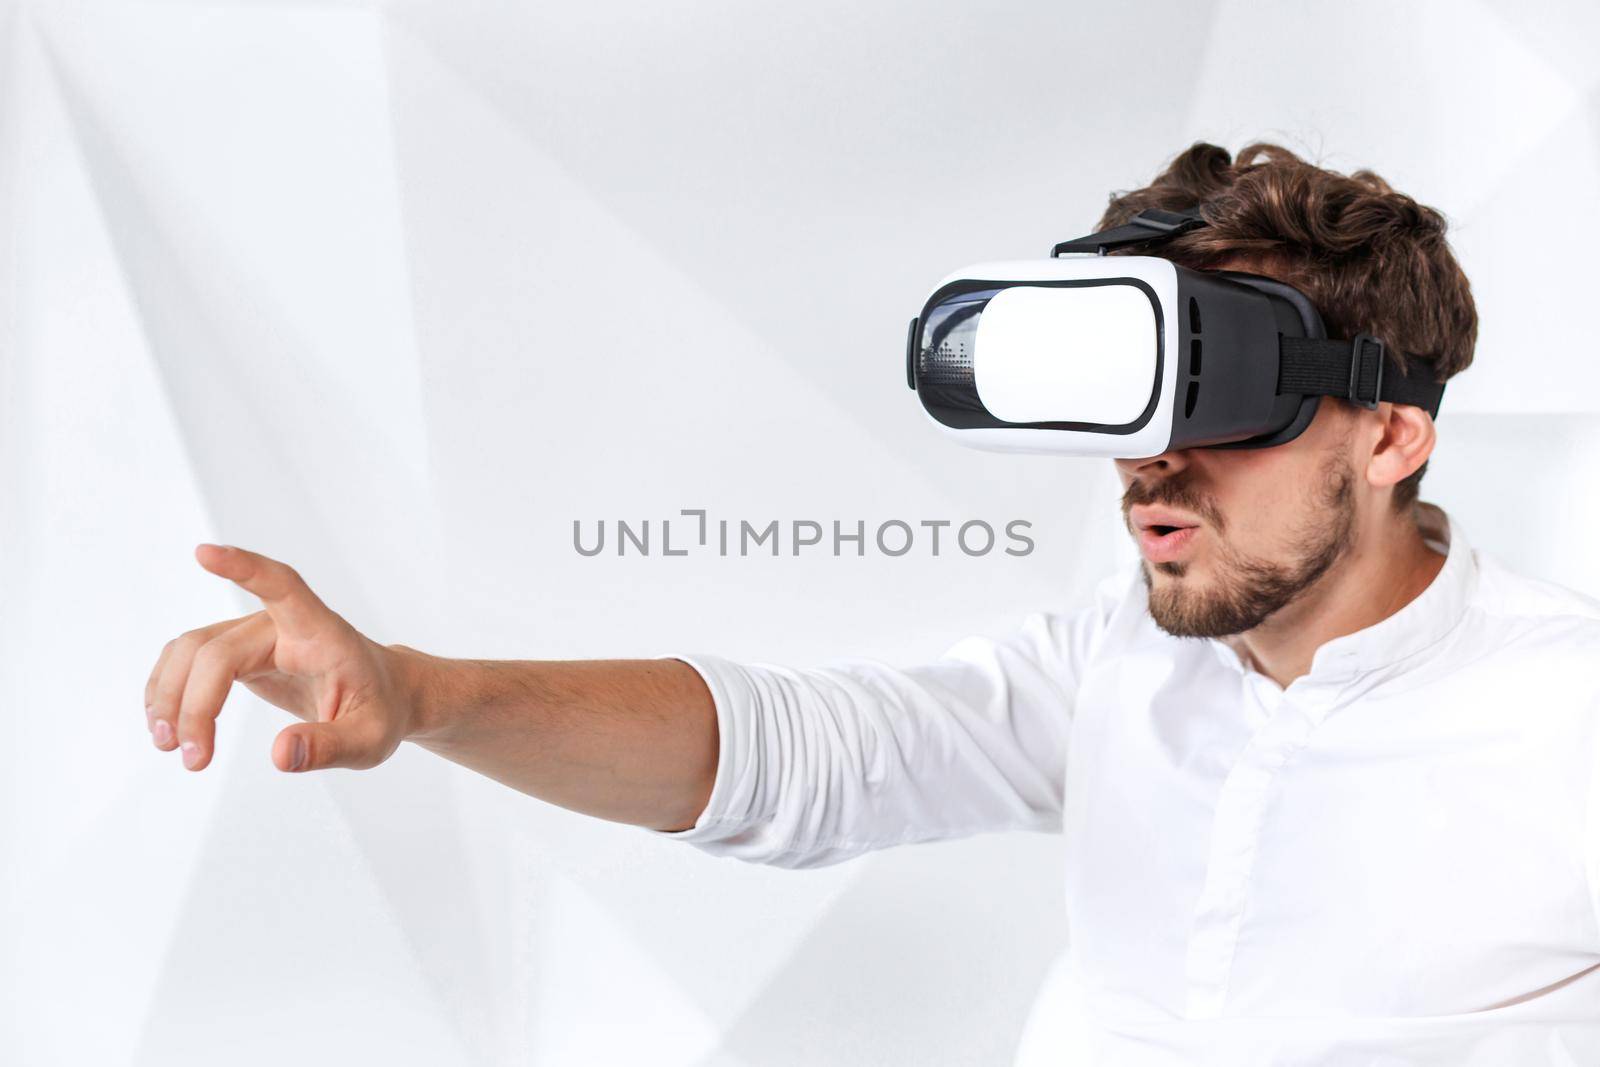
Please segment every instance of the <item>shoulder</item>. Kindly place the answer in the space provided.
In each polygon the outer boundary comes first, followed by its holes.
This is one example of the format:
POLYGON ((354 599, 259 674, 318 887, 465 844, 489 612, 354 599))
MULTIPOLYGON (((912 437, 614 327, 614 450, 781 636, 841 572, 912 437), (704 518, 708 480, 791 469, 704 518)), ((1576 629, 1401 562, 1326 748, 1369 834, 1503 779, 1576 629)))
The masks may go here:
POLYGON ((1521 573, 1493 556, 1474 550, 1478 581, 1468 609, 1472 632, 1486 657, 1519 659, 1527 666, 1553 671, 1543 680, 1569 686, 1584 680, 1586 688, 1600 688, 1593 684, 1593 668, 1600 657, 1600 600, 1572 588, 1521 573))
POLYGON ((1473 550, 1479 576, 1471 607, 1486 619, 1494 621, 1509 629, 1546 629, 1569 630, 1577 634, 1600 635, 1600 600, 1561 584, 1529 576, 1513 569, 1494 556, 1473 550))

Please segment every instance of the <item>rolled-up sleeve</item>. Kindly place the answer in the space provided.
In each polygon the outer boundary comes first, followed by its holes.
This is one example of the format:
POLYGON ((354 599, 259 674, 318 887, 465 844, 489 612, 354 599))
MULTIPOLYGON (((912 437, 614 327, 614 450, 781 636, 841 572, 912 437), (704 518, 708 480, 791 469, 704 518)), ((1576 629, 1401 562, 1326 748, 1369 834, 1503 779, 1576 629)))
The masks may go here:
POLYGON ((737 663, 710 655, 678 655, 702 676, 715 703, 719 732, 719 762, 709 802, 692 828, 649 832, 689 842, 709 853, 780 867, 819 867, 892 845, 1013 829, 1048 831, 1060 829, 1066 749, 1079 675, 1106 622, 1105 585, 1095 604, 1071 614, 1033 614, 1009 639, 967 638, 932 663, 903 669, 866 659, 807 669, 737 663))

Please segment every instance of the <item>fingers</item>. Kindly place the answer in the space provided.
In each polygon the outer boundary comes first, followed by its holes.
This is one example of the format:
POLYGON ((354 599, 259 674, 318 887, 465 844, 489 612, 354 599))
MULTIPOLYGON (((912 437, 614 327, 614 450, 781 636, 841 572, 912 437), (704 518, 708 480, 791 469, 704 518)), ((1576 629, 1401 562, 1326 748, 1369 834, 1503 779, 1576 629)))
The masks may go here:
POLYGON ((231 546, 200 544, 195 551, 196 560, 210 572, 231 580, 260 599, 269 615, 286 632, 297 636, 313 634, 337 616, 314 594, 293 568, 281 562, 259 554, 231 546))
POLYGON ((160 750, 169 751, 178 746, 177 722, 183 694, 194 658, 200 649, 215 637, 257 616, 267 618, 263 612, 216 623, 184 634, 166 643, 145 686, 147 726, 151 731, 153 741, 160 750))
POLYGON ((265 612, 260 612, 241 623, 219 633, 198 648, 192 657, 177 716, 176 735, 185 767, 191 770, 200 770, 210 763, 214 750, 215 722, 236 678, 270 668, 277 635, 275 623, 265 612))
MULTIPOLYGON (((229 579, 261 600, 264 610, 184 634, 165 646, 145 686, 147 715, 155 745, 166 752, 181 747, 186 768, 201 771, 214 757, 216 720, 235 680, 271 670, 294 672, 300 668, 284 664, 285 649, 310 649, 336 658, 343 646, 330 638, 354 632, 315 595, 291 566, 259 554, 230 546, 200 544, 195 551, 197 561, 210 572, 229 579)), ((389 738, 380 720, 356 716, 292 727, 282 732, 273 746, 273 761, 281 770, 294 771, 334 767, 369 768, 385 760, 399 742, 389 738)), ((311 674, 322 669, 315 661, 305 665, 311 674)))
POLYGON ((378 765, 391 754, 395 745, 388 743, 380 732, 361 722, 350 720, 337 720, 330 722, 296 724, 280 732, 273 745, 272 761, 279 770, 293 772, 338 768, 367 769, 378 765))

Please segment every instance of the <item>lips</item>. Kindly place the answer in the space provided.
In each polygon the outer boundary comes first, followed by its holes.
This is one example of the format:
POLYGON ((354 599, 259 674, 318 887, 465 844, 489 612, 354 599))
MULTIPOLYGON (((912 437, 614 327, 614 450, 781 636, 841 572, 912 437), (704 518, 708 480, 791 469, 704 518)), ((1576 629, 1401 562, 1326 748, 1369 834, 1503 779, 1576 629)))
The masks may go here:
POLYGON ((1199 519, 1180 511, 1163 507, 1147 505, 1137 505, 1130 509, 1130 519, 1133 525, 1140 529, 1155 527, 1178 528, 1201 526, 1199 519))
POLYGON ((1150 562, 1171 562, 1184 554, 1200 532, 1202 526, 1197 519, 1172 509, 1146 506, 1138 506, 1130 510, 1130 518, 1136 530, 1141 552, 1150 562))
POLYGON ((1138 536, 1141 551, 1147 560, 1158 563, 1176 560, 1184 554, 1192 542, 1201 532, 1199 527, 1165 527, 1157 525, 1141 529, 1138 536))

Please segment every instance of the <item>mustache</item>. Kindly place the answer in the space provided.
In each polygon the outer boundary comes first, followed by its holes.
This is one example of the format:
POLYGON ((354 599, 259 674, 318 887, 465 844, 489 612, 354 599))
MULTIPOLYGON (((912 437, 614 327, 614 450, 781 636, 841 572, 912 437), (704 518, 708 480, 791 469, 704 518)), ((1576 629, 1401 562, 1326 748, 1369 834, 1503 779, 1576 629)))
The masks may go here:
POLYGON ((1181 474, 1149 481, 1135 480, 1128 485, 1122 497, 1121 508, 1125 523, 1129 521, 1131 508, 1138 505, 1163 505, 1188 511, 1205 520, 1220 533, 1225 524, 1220 513, 1205 496, 1201 494, 1190 479, 1181 474))

